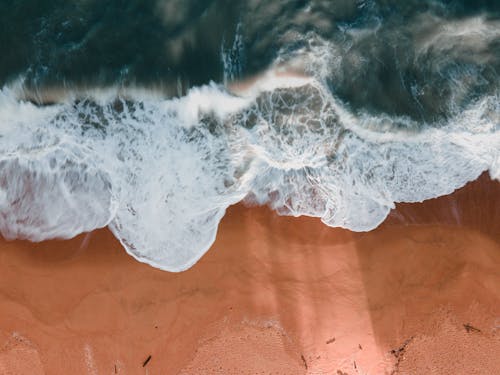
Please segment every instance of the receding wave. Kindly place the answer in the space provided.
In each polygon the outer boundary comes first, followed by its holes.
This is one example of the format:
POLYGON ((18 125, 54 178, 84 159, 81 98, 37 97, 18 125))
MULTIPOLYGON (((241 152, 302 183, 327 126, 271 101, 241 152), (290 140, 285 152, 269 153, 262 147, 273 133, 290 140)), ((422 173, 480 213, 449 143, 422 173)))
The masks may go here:
MULTIPOLYGON (((190 267, 208 250, 215 238, 219 222, 230 205, 243 201, 268 205, 281 214, 318 216, 326 225, 360 231, 372 230, 382 222, 396 202, 415 202, 449 193, 488 170, 493 178, 500 179, 500 110, 498 94, 483 95, 456 114, 437 123, 419 124, 411 118, 355 112, 336 97, 319 74, 284 76, 275 67, 244 89, 236 91, 215 83, 191 89, 185 97, 168 99, 153 95, 86 92, 85 96, 69 97, 55 104, 40 106, 20 99, 17 91, 5 87, 0 94, 0 230, 6 238, 24 238, 37 241, 53 238, 68 238, 92 229, 108 226, 130 254, 141 261, 165 270, 180 271, 190 267)), ((310 67, 303 59, 301 68, 310 73, 310 67)))
POLYGON ((365 232, 379 226, 397 202, 416 202, 450 193, 487 170, 492 178, 500 179, 500 97, 498 73, 500 68, 500 14, 497 2, 419 1, 224 1, 134 1, 127 7, 115 0, 106 6, 93 2, 42 5, 33 19, 25 16, 28 7, 5 8, 0 17, 8 29, 24 28, 22 34, 2 33, 0 39, 10 52, 0 63, 0 179, 0 231, 4 237, 40 241, 51 238, 66 238, 107 225, 131 255, 139 260, 169 271, 181 271, 191 266, 210 248, 226 208, 240 201, 269 206, 282 215, 319 217, 327 225, 365 232))

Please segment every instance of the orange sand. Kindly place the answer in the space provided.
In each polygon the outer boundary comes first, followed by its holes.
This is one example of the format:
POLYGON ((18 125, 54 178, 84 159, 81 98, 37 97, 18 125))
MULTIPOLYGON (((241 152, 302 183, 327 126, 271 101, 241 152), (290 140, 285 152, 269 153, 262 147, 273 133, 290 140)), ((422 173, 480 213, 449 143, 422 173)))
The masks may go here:
POLYGON ((0 374, 252 374, 500 374, 500 184, 484 177, 450 196, 417 204, 400 204, 383 226, 369 233, 356 233, 328 228, 315 219, 279 217, 265 208, 232 207, 224 219, 215 245, 191 270, 177 274, 163 272, 137 262, 127 255, 108 230, 102 230, 67 241, 34 244, 20 241, 0 242, 0 374))

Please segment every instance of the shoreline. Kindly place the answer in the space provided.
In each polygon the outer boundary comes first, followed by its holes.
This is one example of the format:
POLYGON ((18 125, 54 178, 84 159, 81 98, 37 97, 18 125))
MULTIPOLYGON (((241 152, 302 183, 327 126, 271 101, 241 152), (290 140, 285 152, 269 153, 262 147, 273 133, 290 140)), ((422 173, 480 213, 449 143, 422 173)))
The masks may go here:
POLYGON ((265 207, 232 206, 223 218, 215 244, 193 268, 178 274, 156 270, 129 257, 108 230, 99 230, 68 241, 49 241, 36 244, 23 241, 0 242, 0 313, 0 373, 31 374, 73 373, 92 374, 179 373, 183 374, 219 372, 231 374, 241 371, 292 374, 341 373, 345 374, 430 373, 427 366, 442 374, 499 372, 500 326, 500 183, 484 175, 448 196, 412 204, 399 204, 380 227, 370 232, 358 233, 327 227, 315 218, 280 217, 265 207))

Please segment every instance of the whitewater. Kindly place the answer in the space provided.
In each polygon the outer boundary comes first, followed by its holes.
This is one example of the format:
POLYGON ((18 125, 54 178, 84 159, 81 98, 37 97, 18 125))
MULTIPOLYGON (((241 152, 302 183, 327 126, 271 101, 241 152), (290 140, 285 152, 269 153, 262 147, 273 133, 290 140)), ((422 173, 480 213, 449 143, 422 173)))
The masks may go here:
POLYGON ((330 93, 322 82, 313 76, 286 76, 276 66, 239 93, 233 93, 224 85, 213 84, 191 89, 185 97, 169 99, 136 93, 120 94, 111 90, 86 94, 84 98, 69 97, 57 104, 41 106, 19 99, 15 89, 3 88, 0 99, 0 231, 8 239, 20 238, 38 241, 54 238, 71 238, 81 233, 108 226, 127 251, 138 260, 167 271, 182 271, 192 266, 210 247, 215 239, 218 225, 228 207, 242 201, 269 206, 282 215, 319 217, 326 225, 360 231, 374 230, 385 218, 396 202, 416 202, 450 193, 487 171, 496 179, 500 179, 500 110, 498 96, 484 97, 457 116, 435 126, 419 126, 407 118, 354 114, 330 93))
MULTIPOLYGON (((382 223, 397 202, 417 202, 451 193, 485 172, 500 181, 500 86, 498 81, 500 21, 487 13, 449 18, 447 6, 432 1, 427 9, 403 7, 398 11, 375 2, 362 2, 343 11, 354 20, 349 24, 338 21, 327 23, 325 6, 313 1, 290 9, 294 16, 274 23, 272 13, 281 11, 257 1, 238 18, 230 43, 223 38, 217 49, 223 75, 207 84, 187 85, 178 77, 176 96, 147 82, 103 84, 37 86, 42 77, 59 74, 58 61, 41 54, 40 61, 4 83, 0 93, 0 232, 5 238, 38 241, 56 238, 66 239, 107 225, 128 253, 140 261, 167 271, 183 271, 196 263, 213 244, 219 224, 228 207, 239 202, 268 206, 281 215, 318 217, 327 225, 357 231, 370 231, 382 223), (270 30, 262 45, 271 46, 274 40, 280 40, 269 63, 253 72, 248 66, 258 64, 249 57, 266 49, 255 41, 265 27, 270 30), (260 12, 264 24, 250 22, 254 12, 260 12), (320 26, 303 30, 296 25, 316 24, 320 26)), ((63 45, 67 54, 85 48, 86 38, 79 45, 63 45)))

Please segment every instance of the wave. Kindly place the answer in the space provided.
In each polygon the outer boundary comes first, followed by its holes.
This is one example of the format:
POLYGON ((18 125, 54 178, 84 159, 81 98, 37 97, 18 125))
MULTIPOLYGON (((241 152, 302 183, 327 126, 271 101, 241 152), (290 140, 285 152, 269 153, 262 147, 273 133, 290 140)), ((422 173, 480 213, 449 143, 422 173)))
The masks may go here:
POLYGON ((437 123, 421 125, 411 118, 355 112, 333 95, 328 82, 321 79, 326 65, 318 66, 318 61, 332 61, 322 52, 312 60, 289 60, 288 66, 304 73, 290 76, 279 62, 255 81, 232 91, 216 83, 191 89, 184 97, 168 99, 138 91, 125 93, 104 90, 68 95, 58 103, 40 106, 19 99, 19 91, 6 87, 0 93, 0 229, 4 237, 40 241, 51 238, 69 238, 86 231, 108 226, 127 251, 138 260, 168 271, 182 271, 192 266, 212 245, 221 219, 229 206, 241 201, 268 205, 283 215, 319 217, 326 225, 358 231, 367 231, 379 226, 396 202, 416 202, 450 193, 488 170, 492 178, 500 179, 500 108, 498 94, 483 95, 457 114, 437 123))

